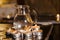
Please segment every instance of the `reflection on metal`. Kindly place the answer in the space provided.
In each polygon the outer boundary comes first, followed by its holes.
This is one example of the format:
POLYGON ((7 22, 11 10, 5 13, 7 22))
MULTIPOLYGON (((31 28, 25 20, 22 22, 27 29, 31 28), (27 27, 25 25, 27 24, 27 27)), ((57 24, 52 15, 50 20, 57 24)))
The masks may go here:
POLYGON ((52 21, 48 22, 37 22, 37 24, 47 25, 54 24, 59 24, 60 22, 52 21))
POLYGON ((52 24, 52 22, 38 22, 37 24, 48 25, 52 24))

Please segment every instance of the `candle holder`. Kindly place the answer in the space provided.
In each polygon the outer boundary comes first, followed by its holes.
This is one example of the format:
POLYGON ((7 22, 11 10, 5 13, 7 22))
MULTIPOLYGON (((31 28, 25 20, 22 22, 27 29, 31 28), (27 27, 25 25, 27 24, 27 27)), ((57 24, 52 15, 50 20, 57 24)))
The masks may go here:
POLYGON ((28 31, 30 32, 26 32, 25 35, 26 35, 25 40, 32 40, 32 32, 28 31))
POLYGON ((37 40, 41 40, 42 38, 42 33, 43 31, 42 30, 38 30, 36 34, 37 34, 37 40))

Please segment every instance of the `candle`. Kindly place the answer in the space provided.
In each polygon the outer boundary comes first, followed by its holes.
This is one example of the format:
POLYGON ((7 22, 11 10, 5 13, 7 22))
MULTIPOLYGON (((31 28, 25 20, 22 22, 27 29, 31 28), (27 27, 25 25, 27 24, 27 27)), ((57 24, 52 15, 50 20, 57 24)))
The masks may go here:
POLYGON ((59 14, 57 14, 57 21, 59 21, 59 14))

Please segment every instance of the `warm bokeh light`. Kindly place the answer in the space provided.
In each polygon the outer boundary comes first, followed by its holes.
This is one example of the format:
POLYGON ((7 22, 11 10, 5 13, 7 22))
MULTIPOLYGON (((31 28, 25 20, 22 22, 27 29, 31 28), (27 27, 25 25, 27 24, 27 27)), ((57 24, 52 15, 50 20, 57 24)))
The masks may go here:
POLYGON ((7 18, 10 19, 10 15, 7 15, 7 18))
POLYGON ((59 21, 59 17, 60 15, 58 13, 57 15, 57 21, 59 21))
POLYGON ((2 0, 0 0, 0 5, 4 4, 3 3, 2 0))
POLYGON ((2 5, 8 1, 6 0, 0 0, 0 5, 2 5))

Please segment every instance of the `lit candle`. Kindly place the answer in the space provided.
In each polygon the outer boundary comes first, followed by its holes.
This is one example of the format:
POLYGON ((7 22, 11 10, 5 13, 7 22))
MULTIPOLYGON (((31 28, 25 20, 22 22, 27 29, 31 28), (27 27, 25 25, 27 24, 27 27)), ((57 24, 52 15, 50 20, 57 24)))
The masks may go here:
POLYGON ((57 14, 57 21, 59 21, 59 14, 57 14))

